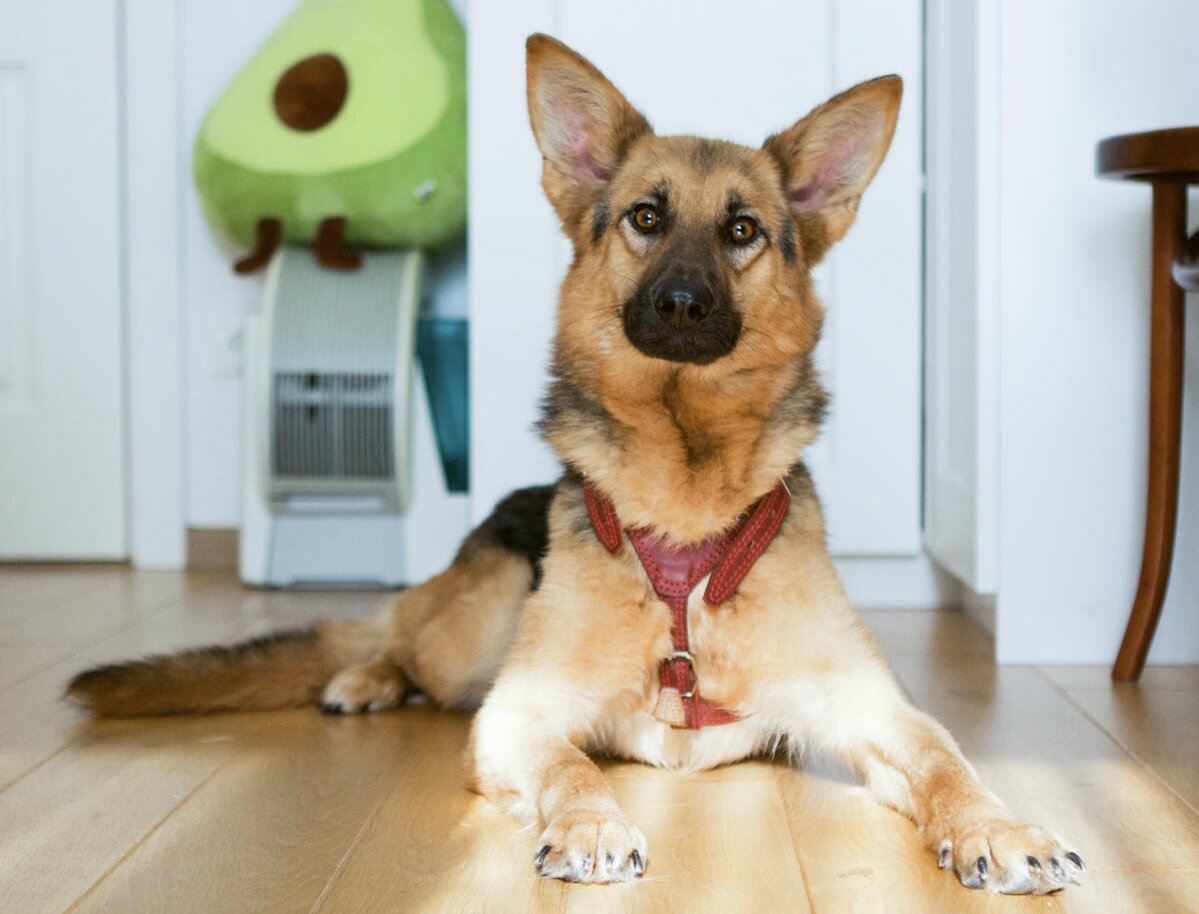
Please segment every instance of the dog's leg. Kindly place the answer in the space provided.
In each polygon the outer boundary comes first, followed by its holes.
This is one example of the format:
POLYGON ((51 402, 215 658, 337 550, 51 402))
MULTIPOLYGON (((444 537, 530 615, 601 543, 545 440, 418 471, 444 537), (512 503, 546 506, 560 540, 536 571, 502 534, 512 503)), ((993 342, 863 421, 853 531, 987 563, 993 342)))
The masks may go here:
POLYGON ((646 838, 626 819, 601 771, 576 744, 594 721, 595 698, 563 682, 523 675, 501 677, 477 716, 472 734, 472 787, 523 818, 537 820, 543 825, 533 862, 541 875, 577 882, 601 883, 629 881, 642 875, 646 864, 646 838))
POLYGON ((1075 882, 1083 870, 1082 859, 1057 836, 1014 817, 991 791, 984 787, 946 729, 908 703, 881 661, 865 657, 853 669, 841 668, 818 681, 795 683, 788 698, 788 736, 798 743, 845 758, 861 774, 874 798, 912 818, 944 869, 953 869, 964 886, 1011 894, 1049 893, 1075 882))

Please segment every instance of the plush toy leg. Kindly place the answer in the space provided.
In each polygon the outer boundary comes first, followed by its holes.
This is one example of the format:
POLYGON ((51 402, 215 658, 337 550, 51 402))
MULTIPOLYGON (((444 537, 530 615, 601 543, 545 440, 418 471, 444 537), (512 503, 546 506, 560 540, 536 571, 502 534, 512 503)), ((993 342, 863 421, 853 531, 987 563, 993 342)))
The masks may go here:
POLYGON ((255 248, 250 254, 235 263, 234 269, 237 274, 248 274, 258 271, 266 265, 281 241, 282 235, 282 229, 280 220, 273 218, 262 218, 257 222, 255 248))
POLYGON ((330 269, 344 270, 357 269, 361 264, 361 257, 346 246, 344 238, 345 217, 331 217, 321 221, 313 247, 316 259, 323 266, 330 269))

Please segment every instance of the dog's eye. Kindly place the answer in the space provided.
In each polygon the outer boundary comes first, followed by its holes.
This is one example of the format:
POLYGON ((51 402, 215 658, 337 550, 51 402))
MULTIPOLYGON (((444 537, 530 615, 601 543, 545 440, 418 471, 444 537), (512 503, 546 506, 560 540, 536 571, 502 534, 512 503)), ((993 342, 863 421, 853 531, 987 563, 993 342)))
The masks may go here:
POLYGON ((759 231, 757 223, 749 217, 737 217, 730 222, 727 227, 727 232, 730 242, 739 245, 747 245, 757 238, 759 231))
POLYGON ((634 209, 631 215, 631 222, 638 231, 644 234, 652 234, 660 228, 661 218, 656 208, 648 204, 641 204, 634 209))

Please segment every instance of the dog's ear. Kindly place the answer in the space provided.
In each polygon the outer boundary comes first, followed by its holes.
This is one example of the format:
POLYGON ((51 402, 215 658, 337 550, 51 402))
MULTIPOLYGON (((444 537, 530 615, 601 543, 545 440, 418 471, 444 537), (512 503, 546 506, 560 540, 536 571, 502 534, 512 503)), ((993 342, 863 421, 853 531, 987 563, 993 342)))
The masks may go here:
POLYGON ((818 262, 828 248, 846 233, 854 221, 860 198, 884 159, 893 135, 902 96, 902 78, 892 75, 864 82, 830 99, 787 130, 770 137, 763 146, 782 166, 787 195, 798 226, 808 265, 818 262))
POLYGON ((602 197, 603 188, 635 139, 652 131, 647 121, 591 63, 557 40, 542 34, 534 34, 527 39, 527 87, 530 122, 544 161, 542 186, 569 232, 602 197))

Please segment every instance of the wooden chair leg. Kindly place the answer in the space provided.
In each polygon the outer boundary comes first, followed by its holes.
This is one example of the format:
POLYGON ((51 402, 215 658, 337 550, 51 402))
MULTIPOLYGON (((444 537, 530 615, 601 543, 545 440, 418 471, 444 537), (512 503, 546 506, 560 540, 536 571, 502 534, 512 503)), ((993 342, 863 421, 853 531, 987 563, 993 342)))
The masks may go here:
POLYGON ((1117 681, 1136 681, 1140 677, 1159 617, 1169 578, 1175 534, 1179 472, 1184 352, 1184 293, 1172 276, 1172 267, 1182 251, 1185 238, 1186 188, 1183 184, 1161 182, 1153 184, 1153 223, 1148 484, 1142 563, 1137 593, 1111 678, 1117 681))

